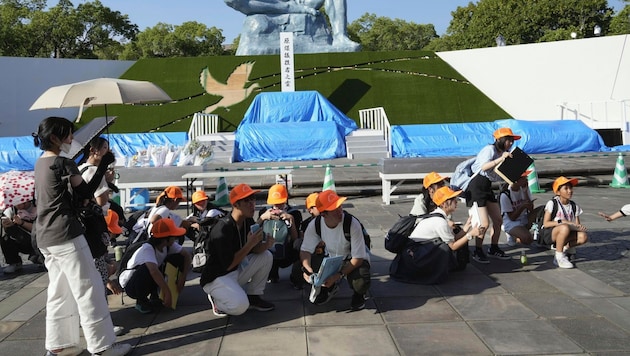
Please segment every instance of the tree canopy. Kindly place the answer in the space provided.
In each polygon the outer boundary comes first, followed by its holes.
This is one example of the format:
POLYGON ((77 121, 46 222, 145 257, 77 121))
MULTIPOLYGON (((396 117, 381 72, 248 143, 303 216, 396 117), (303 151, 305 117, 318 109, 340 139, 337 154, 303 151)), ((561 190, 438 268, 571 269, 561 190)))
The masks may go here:
POLYGON ((421 49, 429 43, 432 39, 437 37, 435 29, 432 24, 423 25, 405 21, 400 19, 392 19, 385 17, 380 17, 373 14, 366 13, 359 18, 348 25, 348 33, 351 38, 361 44, 364 51, 384 51, 407 50, 417 50, 421 49))

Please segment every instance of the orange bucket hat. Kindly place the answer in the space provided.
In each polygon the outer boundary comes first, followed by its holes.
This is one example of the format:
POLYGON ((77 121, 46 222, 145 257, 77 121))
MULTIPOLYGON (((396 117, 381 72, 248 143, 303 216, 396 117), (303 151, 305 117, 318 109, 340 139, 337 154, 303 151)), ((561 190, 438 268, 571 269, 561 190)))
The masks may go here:
POLYGON ((276 184, 271 186, 268 193, 267 204, 272 205, 285 203, 288 199, 288 194, 287 190, 285 186, 281 184, 276 184))
POLYGON ((501 138, 502 137, 509 136, 513 137, 514 141, 521 139, 521 136, 517 135, 514 134, 510 128, 498 128, 493 134, 494 138, 497 140, 501 138))
POLYGON ((331 190, 327 190, 320 193, 319 194, 316 200, 316 206, 319 212, 330 211, 337 209, 347 198, 338 196, 335 191, 331 190))

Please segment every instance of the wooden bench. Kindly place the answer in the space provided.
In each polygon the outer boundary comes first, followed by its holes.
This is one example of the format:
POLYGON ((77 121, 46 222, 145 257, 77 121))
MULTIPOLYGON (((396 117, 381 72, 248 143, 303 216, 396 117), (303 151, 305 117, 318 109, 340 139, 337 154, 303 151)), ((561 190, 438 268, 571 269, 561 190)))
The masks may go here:
MULTIPOLYGON (((431 157, 427 158, 382 158, 379 163, 379 176, 382 182, 382 200, 385 205, 389 205, 392 198, 399 198, 400 196, 392 194, 397 188, 407 180, 416 180, 420 181, 429 173, 434 171, 443 176, 450 177, 455 168, 458 164, 466 159, 466 157, 431 157), (392 187, 392 182, 396 182, 392 187)), ((421 190, 422 182, 418 186, 418 193, 421 190)), ((408 197, 412 197, 416 195, 409 195, 408 197)))

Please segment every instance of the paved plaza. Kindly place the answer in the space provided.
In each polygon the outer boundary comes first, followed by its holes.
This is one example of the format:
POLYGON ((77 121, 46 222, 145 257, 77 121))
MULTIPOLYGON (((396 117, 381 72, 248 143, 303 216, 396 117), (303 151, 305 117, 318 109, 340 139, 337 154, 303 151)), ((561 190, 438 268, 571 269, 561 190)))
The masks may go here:
MULTIPOLYGON (((615 164, 600 158, 577 158, 584 173, 579 177, 581 184, 575 190, 574 199, 585 211, 581 221, 589 228, 590 243, 578 249, 577 269, 559 270, 552 265, 552 252, 541 247, 505 246, 505 234, 501 235, 501 245, 513 258, 507 261, 493 260, 487 266, 471 262, 464 272, 453 273, 445 284, 434 286, 402 284, 389 279, 388 268, 393 256, 383 248, 383 236, 400 215, 408 214, 413 202, 410 198, 396 199, 388 206, 382 204, 380 193, 364 187, 377 184, 377 169, 351 168, 334 170, 340 194, 349 193, 344 207, 361 220, 372 237, 372 284, 366 309, 355 312, 349 312, 351 291, 345 283, 336 298, 324 306, 314 306, 307 301, 308 290, 295 291, 288 282, 288 269, 281 270, 281 283, 268 285, 265 298, 275 303, 276 309, 268 313, 249 311, 238 317, 216 318, 211 311, 209 303, 199 284, 199 274, 190 274, 176 310, 163 310, 155 314, 141 315, 134 308, 134 299, 110 295, 109 302, 114 323, 125 327, 127 332, 118 339, 135 345, 132 355, 418 355, 456 354, 461 355, 630 355, 630 217, 609 223, 597 216, 598 211, 613 212, 630 201, 630 189, 616 189, 608 187, 611 176, 595 176, 588 172, 599 164, 613 168, 615 164), (521 250, 528 255, 529 264, 520 265, 521 250)), ((21 274, 0 276, 0 355, 42 355, 44 350, 47 274, 27 264, 21 274)), ((305 181, 323 181, 323 170, 298 170, 294 176, 294 194, 302 194, 316 189, 305 181)), ((554 174, 574 168, 575 162, 561 164, 557 162, 536 162, 543 186, 548 186, 554 174)), ((544 204, 551 196, 551 192, 535 194, 537 204, 544 204)), ((454 219, 465 221, 466 209, 461 203, 454 219)), ((303 208, 303 197, 290 199, 294 205, 303 208)), ((264 186, 273 182, 259 182, 264 186)))

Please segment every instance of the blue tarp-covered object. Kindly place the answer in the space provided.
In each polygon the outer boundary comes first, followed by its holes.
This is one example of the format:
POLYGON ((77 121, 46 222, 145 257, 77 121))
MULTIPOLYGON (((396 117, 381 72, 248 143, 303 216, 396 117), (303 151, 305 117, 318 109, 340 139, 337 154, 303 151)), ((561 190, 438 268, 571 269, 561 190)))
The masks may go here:
MULTIPOLYGON (((139 151, 144 150, 150 145, 169 145, 182 146, 187 142, 186 132, 169 132, 167 133, 118 134, 105 135, 104 137, 110 140, 110 147, 116 156, 123 156, 127 157, 132 156, 139 151)), ((41 156, 42 151, 39 147, 35 147, 31 136, 23 136, 19 137, 0 137, 0 172, 5 172, 11 170, 34 170, 35 161, 41 156)))
POLYGON ((491 143, 495 140, 492 135, 495 130, 501 127, 510 127, 515 134, 523 137, 514 144, 530 154, 597 152, 610 150, 596 131, 587 127, 583 122, 571 120, 549 121, 525 121, 509 119, 490 122, 459 124, 439 124, 392 126, 392 143, 393 157, 427 157, 450 156, 475 156, 483 146, 491 143))
POLYGON ((345 136, 357 129, 356 123, 335 107, 324 97, 316 91, 305 91, 303 92, 284 92, 262 93, 258 94, 250 106, 236 132, 235 142, 236 160, 254 162, 269 161, 331 159, 346 156, 345 145, 345 136))

